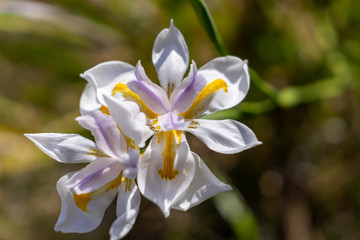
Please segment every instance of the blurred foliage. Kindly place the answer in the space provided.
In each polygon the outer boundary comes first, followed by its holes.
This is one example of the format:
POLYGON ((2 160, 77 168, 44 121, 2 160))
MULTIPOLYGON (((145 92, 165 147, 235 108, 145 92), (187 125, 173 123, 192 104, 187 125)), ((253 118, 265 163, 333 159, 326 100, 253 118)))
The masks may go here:
POLYGON ((126 239, 286 239, 290 240, 315 239, 357 239, 360 234, 360 160, 359 156, 360 110, 360 85, 358 80, 360 57, 360 2, 356 0, 291 1, 287 0, 191 0, 187 1, 105 0, 48 0, 28 1, 0 0, 0 206, 0 240, 27 239, 108 239, 108 230, 115 217, 115 206, 110 207, 101 226, 89 234, 63 234, 52 231, 60 210, 60 201, 55 188, 57 179, 68 172, 80 169, 82 165, 71 166, 58 163, 47 157, 21 135, 25 132, 75 132, 89 136, 73 119, 79 114, 78 105, 85 82, 78 75, 102 61, 119 60, 135 64, 140 58, 149 76, 156 81, 156 73, 151 62, 151 52, 154 39, 163 28, 168 27, 171 17, 186 39, 191 55, 199 67, 226 51, 247 60, 251 68, 252 86, 245 101, 232 109, 213 114, 210 118, 232 118, 243 122, 254 131, 263 145, 241 153, 227 156, 210 151, 199 140, 188 135, 192 149, 211 165, 221 169, 216 175, 228 175, 235 191, 223 194, 186 212, 173 211, 169 219, 164 219, 158 207, 143 198, 137 222, 126 239), (202 18, 207 19, 211 24, 204 28, 202 18), (210 29, 215 22, 218 29, 210 29))

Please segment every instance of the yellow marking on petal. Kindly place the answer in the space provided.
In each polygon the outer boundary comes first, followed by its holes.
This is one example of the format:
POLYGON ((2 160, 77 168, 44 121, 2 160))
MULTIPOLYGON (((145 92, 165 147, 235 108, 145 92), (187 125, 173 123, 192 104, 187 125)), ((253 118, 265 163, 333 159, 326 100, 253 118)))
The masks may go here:
POLYGON ((123 170, 121 170, 120 174, 115 179, 110 182, 106 184, 101 188, 99 189, 105 188, 106 193, 107 192, 118 187, 119 186, 120 186, 123 181, 123 170))
POLYGON ((90 201, 91 199, 92 201, 91 193, 78 194, 74 193, 73 196, 74 201, 77 207, 82 210, 82 211, 87 212, 87 206, 90 201))
POLYGON ((176 131, 177 142, 178 146, 181 142, 182 135, 182 131, 176 131))
POLYGON ((103 105, 100 107, 100 111, 104 113, 105 114, 110 115, 110 113, 108 107, 107 107, 103 105))
POLYGON ((123 133, 119 127, 118 126, 118 130, 119 130, 121 134, 124 138, 127 144, 127 149, 132 148, 136 150, 139 150, 139 148, 136 144, 135 141, 123 133))
POLYGON ((126 192, 131 190, 132 180, 133 179, 126 178, 125 181, 126 185, 125 188, 125 192, 126 192))
POLYGON ((174 130, 170 131, 163 132, 164 136, 165 146, 164 152, 162 153, 163 159, 163 168, 158 170, 158 172, 162 179, 166 180, 170 180, 174 179, 177 175, 178 174, 178 170, 174 169, 174 164, 176 153, 176 151, 174 151, 176 146, 175 145, 177 138, 177 131, 174 130))
POLYGON ((162 131, 158 133, 157 136, 157 140, 158 144, 160 144, 162 137, 163 139, 164 133, 163 131, 162 131))
POLYGON ((203 101, 209 97, 218 90, 223 89, 226 94, 228 92, 227 85, 225 81, 221 79, 217 79, 212 82, 206 85, 204 88, 198 95, 195 99, 193 103, 188 110, 187 110, 179 115, 183 117, 185 119, 192 119, 196 117, 204 108, 205 107, 199 107, 199 106, 202 102, 203 101))
POLYGON ((116 188, 121 185, 121 183, 125 180, 123 176, 123 170, 121 170, 120 174, 114 179, 106 184, 102 187, 92 192, 80 194, 75 193, 73 194, 73 198, 75 203, 78 208, 85 212, 87 212, 87 208, 88 204, 93 198, 116 188))
POLYGON ((89 152, 86 154, 90 155, 94 155, 100 157, 109 157, 109 156, 98 150, 94 149, 89 149, 89 152))
POLYGON ((147 117, 151 119, 155 118, 160 115, 153 112, 143 101, 139 96, 139 95, 135 93, 128 88, 126 84, 122 83, 118 83, 114 88, 113 90, 113 94, 114 96, 116 92, 120 92, 123 93, 125 98, 129 97, 136 101, 136 102, 143 111, 147 116, 147 117))

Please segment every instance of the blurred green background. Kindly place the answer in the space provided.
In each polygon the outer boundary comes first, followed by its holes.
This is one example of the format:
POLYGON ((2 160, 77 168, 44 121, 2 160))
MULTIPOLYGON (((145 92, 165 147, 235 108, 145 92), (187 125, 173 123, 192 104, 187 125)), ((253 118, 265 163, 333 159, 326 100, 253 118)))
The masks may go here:
MULTIPOLYGON (((318 240, 329 239, 354 240, 360 237, 360 106, 358 77, 360 73, 360 0, 207 0, 206 3, 229 54, 249 60, 249 66, 256 71, 248 96, 243 103, 233 109, 216 114, 213 118, 232 118, 243 122, 255 132, 262 145, 235 155, 223 155, 210 151, 198 140, 188 135, 191 146, 217 173, 239 190, 221 195, 186 212, 173 211, 169 218, 165 219, 157 206, 143 198, 138 219, 126 239, 210 239, 318 240)), ((77 170, 84 166, 60 164, 49 158, 24 137, 22 133, 49 132, 78 133, 89 136, 73 119, 79 115, 79 99, 86 82, 78 75, 102 61, 119 60, 135 65, 140 58, 150 78, 158 81, 151 60, 152 45, 158 33, 169 24, 171 18, 183 34, 189 47, 191 57, 199 67, 220 54, 198 19, 193 7, 200 1, 142 0, 66 0, 10 1, 0 0, 0 240, 77 239, 108 239, 108 230, 115 217, 115 204, 110 206, 100 227, 89 234, 62 234, 52 230, 60 212, 60 201, 55 187, 58 179, 68 172, 77 170)))

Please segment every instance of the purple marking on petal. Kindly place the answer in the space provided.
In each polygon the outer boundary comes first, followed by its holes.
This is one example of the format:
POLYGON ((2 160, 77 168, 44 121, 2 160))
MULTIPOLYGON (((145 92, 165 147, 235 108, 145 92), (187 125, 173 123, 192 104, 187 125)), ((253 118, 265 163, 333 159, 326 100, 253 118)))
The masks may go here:
POLYGON ((159 124, 160 126, 163 131, 180 130, 184 130, 189 126, 190 122, 185 122, 184 118, 174 113, 170 112, 167 113, 158 117, 159 124))
POLYGON ((176 88, 171 96, 171 101, 170 99, 171 104, 170 111, 172 111, 176 113, 180 113, 184 112, 190 107, 200 91, 205 87, 206 83, 205 79, 202 77, 197 75, 197 68, 195 62, 193 61, 191 65, 191 68, 189 74, 177 88, 176 88))
POLYGON ((135 74, 138 80, 131 81, 126 85, 143 100, 151 110, 158 114, 163 114, 167 112, 169 108, 169 101, 167 96, 163 89, 157 85, 150 81, 146 75, 144 70, 139 60, 135 70, 135 74))
POLYGON ((117 177, 121 171, 122 165, 119 161, 100 159, 91 163, 87 166, 74 175, 67 183, 69 188, 73 188, 77 194, 92 192, 100 188, 117 177))
POLYGON ((122 136, 117 128, 116 124, 113 119, 109 116, 104 114, 99 111, 94 113, 94 117, 88 116, 82 116, 77 118, 77 119, 83 128, 90 130, 95 139, 97 145, 100 150, 104 153, 112 157, 119 156, 126 151, 126 143, 122 136))
POLYGON ((110 163, 104 167, 94 172, 82 179, 76 179, 79 181, 75 181, 76 178, 71 180, 71 183, 69 180, 69 187, 73 188, 74 187, 79 188, 81 191, 81 188, 84 188, 84 185, 90 181, 97 177, 99 177, 99 174, 104 173, 105 169, 109 168, 112 163, 110 163), (76 182, 73 182, 74 181, 76 182))

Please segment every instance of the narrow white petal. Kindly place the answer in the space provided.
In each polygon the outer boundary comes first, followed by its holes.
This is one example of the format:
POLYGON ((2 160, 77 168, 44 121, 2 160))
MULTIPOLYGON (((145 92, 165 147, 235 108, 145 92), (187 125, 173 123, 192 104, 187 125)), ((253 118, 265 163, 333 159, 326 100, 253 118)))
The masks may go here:
POLYGON ((116 212, 117 218, 110 228, 110 240, 117 240, 123 238, 132 228, 138 215, 140 203, 141 198, 137 187, 133 180, 130 180, 130 183, 128 182, 123 183, 119 188, 119 192, 117 200, 117 207, 116 212))
POLYGON ((231 186, 227 185, 216 178, 203 161, 199 156, 194 153, 193 154, 196 161, 196 171, 194 177, 189 189, 181 199, 172 207, 179 210, 186 211, 191 208, 216 195, 223 192, 227 191, 232 190, 231 186))
POLYGON ((165 29, 160 32, 155 41, 152 54, 152 60, 155 67, 157 71, 161 87, 166 91, 164 92, 170 93, 181 81, 188 67, 189 63, 189 53, 188 48, 184 39, 181 33, 174 25, 171 19, 170 27, 165 29))
POLYGON ((106 192, 98 196, 92 198, 87 205, 87 211, 84 211, 77 207, 74 201, 73 193, 67 185, 68 179, 72 177, 76 173, 74 172, 66 175, 60 178, 57 184, 57 189, 59 194, 61 198, 61 212, 57 222, 55 226, 55 231, 60 231, 66 233, 76 232, 77 233, 83 233, 91 231, 98 227, 102 220, 105 211, 115 197, 117 193, 117 189, 113 189, 106 192))
POLYGON ((228 154, 237 153, 255 146, 261 144, 257 139, 253 131, 243 124, 239 122, 232 120, 214 120, 196 119, 197 125, 193 128, 189 128, 187 131, 193 134, 201 140, 211 149, 217 152, 222 153, 228 154))
POLYGON ((145 147, 145 141, 153 135, 153 131, 151 131, 147 125, 147 120, 145 114, 140 111, 139 107, 136 103, 128 101, 121 101, 115 98, 111 97, 105 97, 105 101, 109 107, 110 114, 116 122, 120 129, 123 133, 134 141, 140 147, 145 147))
POLYGON ((163 136, 168 133, 161 132, 154 136, 139 163, 138 184, 140 192, 147 198, 159 206, 166 218, 168 217, 172 207, 179 199, 189 187, 195 172, 195 161, 187 143, 184 135, 182 135, 183 141, 179 144, 175 143, 163 136), (172 164, 168 159, 169 155, 174 156, 172 164), (162 175, 160 174, 165 172, 169 175, 162 175), (164 165, 168 165, 165 169, 164 165))
POLYGON ((103 99, 103 95, 111 96, 113 92, 115 85, 121 82, 125 83, 128 81, 136 79, 134 72, 135 67, 125 62, 117 61, 110 61, 101 63, 90 69, 84 72, 81 76, 88 81, 91 86, 92 86, 96 93, 96 97, 100 104, 105 105, 105 103, 103 99))
POLYGON ((95 160, 96 156, 92 154, 97 148, 94 142, 76 134, 47 133, 38 133, 36 134, 24 134, 27 138, 31 140, 36 146, 49 156, 57 161, 65 163, 80 163, 89 162, 95 160))
POLYGON ((209 98, 210 102, 206 104, 207 106, 202 114, 208 114, 219 110, 231 108, 241 102, 245 97, 249 89, 250 85, 250 79, 248 71, 247 62, 233 56, 227 56, 225 57, 220 57, 216 58, 209 62, 198 70, 198 76, 202 77, 206 80, 208 84, 218 79, 223 80, 226 84, 226 92, 222 89, 217 91, 213 93, 212 98, 209 98))

